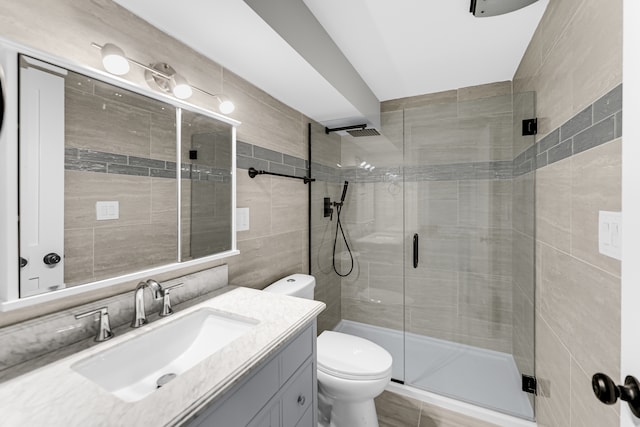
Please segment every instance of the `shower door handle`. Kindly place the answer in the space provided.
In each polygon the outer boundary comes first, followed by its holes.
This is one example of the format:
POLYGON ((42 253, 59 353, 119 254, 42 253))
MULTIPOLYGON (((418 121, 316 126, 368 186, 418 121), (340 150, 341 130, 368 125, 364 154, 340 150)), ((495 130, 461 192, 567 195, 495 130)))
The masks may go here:
POLYGON ((419 240, 419 236, 416 232, 413 237, 413 268, 417 268, 418 266, 419 259, 418 246, 419 240))

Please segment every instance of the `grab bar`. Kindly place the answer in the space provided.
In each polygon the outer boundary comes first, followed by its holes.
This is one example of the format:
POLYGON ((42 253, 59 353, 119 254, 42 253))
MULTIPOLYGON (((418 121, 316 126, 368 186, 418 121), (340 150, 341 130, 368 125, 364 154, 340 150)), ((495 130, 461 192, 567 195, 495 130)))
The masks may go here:
POLYGON ((413 268, 418 268, 419 256, 418 248, 419 244, 419 236, 416 232, 413 237, 413 268))

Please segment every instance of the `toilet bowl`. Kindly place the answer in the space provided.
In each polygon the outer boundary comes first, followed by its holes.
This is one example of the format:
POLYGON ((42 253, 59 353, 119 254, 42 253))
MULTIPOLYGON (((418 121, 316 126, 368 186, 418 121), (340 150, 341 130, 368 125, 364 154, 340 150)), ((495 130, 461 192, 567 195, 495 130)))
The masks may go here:
MULTIPOLYGON (((333 427, 378 427, 374 399, 385 389, 391 378, 392 357, 385 349, 370 341, 359 337, 332 331, 325 331, 317 338, 317 355, 319 394, 319 426, 329 425, 333 427)), ((286 277, 265 288, 265 291, 312 299, 316 279, 311 275, 295 274, 286 277)))

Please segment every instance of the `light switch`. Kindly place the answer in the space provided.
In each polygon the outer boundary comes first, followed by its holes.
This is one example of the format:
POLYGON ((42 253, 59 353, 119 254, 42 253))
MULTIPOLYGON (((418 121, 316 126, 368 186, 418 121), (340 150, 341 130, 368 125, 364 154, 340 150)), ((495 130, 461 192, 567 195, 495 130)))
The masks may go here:
POLYGON ((97 201, 96 204, 96 219, 100 221, 103 220, 114 220, 119 219, 119 201, 97 201))
POLYGON ((621 256, 622 224, 621 212, 599 211, 599 252, 604 255, 620 260, 621 256))
POLYGON ((249 208, 236 208, 236 231, 246 231, 250 229, 250 215, 249 208))

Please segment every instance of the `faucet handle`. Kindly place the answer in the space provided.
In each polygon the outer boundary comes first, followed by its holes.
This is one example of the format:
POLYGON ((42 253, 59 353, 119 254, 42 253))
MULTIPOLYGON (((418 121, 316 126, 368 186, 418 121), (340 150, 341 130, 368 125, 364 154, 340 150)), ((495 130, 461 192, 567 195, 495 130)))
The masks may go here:
POLYGON ((159 314, 162 318, 170 315, 174 313, 174 312, 171 306, 170 297, 170 292, 174 289, 182 287, 185 284, 181 283, 169 287, 163 288, 161 292, 163 299, 163 306, 159 314))
POLYGON ((95 337, 94 341, 98 342, 102 342, 111 339, 114 335, 111 329, 108 313, 108 307, 101 307, 101 308, 82 313, 74 316, 77 319, 79 319, 97 314, 99 315, 99 327, 95 337))

